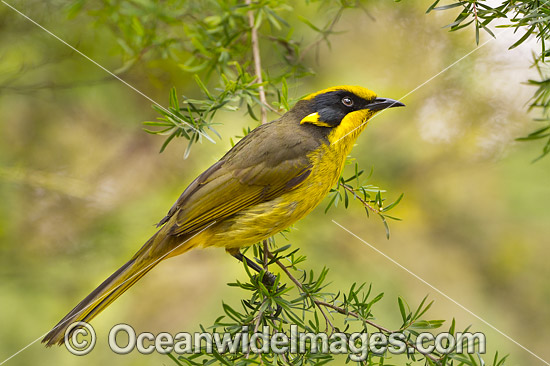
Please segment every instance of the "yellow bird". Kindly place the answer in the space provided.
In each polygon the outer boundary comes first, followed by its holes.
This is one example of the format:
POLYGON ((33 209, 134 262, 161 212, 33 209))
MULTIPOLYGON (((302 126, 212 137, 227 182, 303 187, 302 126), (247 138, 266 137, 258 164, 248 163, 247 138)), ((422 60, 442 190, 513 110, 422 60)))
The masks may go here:
POLYGON ((196 178, 185 190, 163 219, 157 224, 160 228, 138 251, 132 258, 101 284, 62 319, 45 337, 42 342, 49 346, 56 344, 63 345, 66 331, 72 323, 82 321, 89 322, 162 260, 184 253, 196 247, 222 246, 229 253, 239 259, 244 259, 238 248, 249 246, 273 235, 288 227, 306 215, 318 205, 336 183, 342 171, 346 158, 360 133, 364 130, 369 119, 379 110, 405 105, 392 99, 380 98, 372 91, 358 86, 336 86, 309 95, 296 103, 294 107, 277 120, 257 127, 242 139, 219 160, 196 178))

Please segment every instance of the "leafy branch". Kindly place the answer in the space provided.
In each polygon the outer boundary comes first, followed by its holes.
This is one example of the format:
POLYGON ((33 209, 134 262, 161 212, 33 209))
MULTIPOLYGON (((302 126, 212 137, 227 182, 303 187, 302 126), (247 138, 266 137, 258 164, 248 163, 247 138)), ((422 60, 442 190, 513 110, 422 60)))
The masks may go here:
MULTIPOLYGON (((234 337, 245 331, 250 336, 268 326, 272 336, 275 332, 289 334, 293 332, 318 334, 319 338, 311 339, 305 352, 293 352, 290 348, 283 352, 252 352, 238 347, 221 349, 202 347, 199 353, 191 354, 169 355, 177 365, 202 365, 215 364, 234 365, 271 364, 296 365, 329 363, 345 358, 345 362, 352 360, 363 365, 385 365, 390 358, 396 364, 452 365, 456 363, 463 365, 485 365, 483 360, 458 352, 458 344, 443 353, 421 349, 416 341, 421 331, 440 329, 443 325, 443 320, 428 320, 424 318, 433 303, 425 298, 412 309, 402 297, 398 297, 395 318, 402 320, 402 324, 396 331, 376 321, 375 308, 380 305, 384 297, 384 293, 374 294, 372 285, 354 283, 347 291, 335 293, 329 290, 328 269, 324 268, 316 275, 313 271, 305 272, 299 268, 307 259, 289 245, 270 251, 264 252, 259 244, 253 247, 257 263, 264 263, 267 257, 269 265, 275 264, 281 271, 272 287, 265 286, 262 281, 265 271, 257 275, 253 274, 245 263, 244 268, 248 276, 248 282, 237 281, 228 285, 250 293, 238 308, 226 303, 222 304, 223 312, 210 327, 200 326, 204 332, 228 332, 234 337), (322 339, 335 339, 341 335, 348 337, 355 333, 372 333, 372 329, 389 338, 398 333, 403 335, 403 342, 409 352, 397 355, 389 348, 375 352, 369 351, 361 361, 356 351, 336 352, 324 352, 322 339), (283 284, 282 275, 291 281, 294 287, 283 284)), ((493 361, 494 366, 503 365, 505 358, 500 358, 497 353, 493 361)), ((456 335, 456 324, 454 318, 447 332, 456 335)), ((263 344, 259 342, 255 347, 260 350, 263 344)), ((473 346, 480 346, 475 339, 473 346)))
POLYGON ((548 64, 540 60, 535 60, 535 66, 537 69, 541 80, 528 80, 529 84, 537 87, 530 106, 530 110, 536 109, 540 111, 541 117, 534 119, 535 122, 542 123, 546 126, 537 129, 526 136, 516 139, 519 141, 528 141, 546 139, 541 155, 534 160, 535 162, 550 153, 550 78, 548 75, 548 64))
MULTIPOLYGON (((444 11, 459 8, 460 12, 453 22, 444 27, 456 32, 473 24, 475 29, 475 36, 476 44, 479 44, 479 30, 482 29, 495 38, 495 35, 489 27, 491 23, 498 22, 497 28, 513 28, 515 32, 524 32, 508 49, 512 49, 522 44, 533 35, 537 38, 539 47, 538 53, 534 57, 533 65, 539 72, 540 80, 529 80, 528 84, 538 87, 531 101, 530 110, 539 108, 541 117, 533 119, 538 123, 542 123, 546 126, 537 129, 528 135, 517 139, 517 141, 530 141, 542 139, 549 137, 545 132, 550 128, 550 118, 548 114, 550 106, 550 91, 547 74, 548 66, 546 59, 550 53, 546 46, 550 37, 550 9, 547 1, 525 0, 501 0, 498 5, 491 5, 479 0, 458 0, 445 5, 439 5, 442 0, 436 0, 428 7, 427 13, 434 11, 444 11)), ((541 155, 534 160, 536 161, 550 153, 550 137, 543 146, 541 155)))
POLYGON ((217 132, 212 128, 214 115, 221 108, 231 109, 227 105, 228 101, 221 98, 216 98, 209 94, 207 100, 197 100, 185 99, 185 107, 180 107, 177 94, 176 89, 172 87, 170 94, 169 107, 166 109, 153 105, 153 107, 162 117, 157 118, 157 121, 150 121, 144 122, 144 125, 157 127, 161 130, 155 130, 145 129, 145 131, 152 134, 168 136, 162 146, 160 152, 163 152, 172 139, 176 137, 185 137, 189 142, 185 154, 185 158, 189 155, 192 144, 200 141, 203 136, 213 142, 215 142, 206 133, 207 129, 217 134, 217 132))
POLYGON ((370 171, 364 182, 359 180, 359 176, 363 175, 364 171, 360 169, 357 163, 354 164, 354 174, 347 178, 340 177, 336 187, 331 189, 329 193, 329 202, 325 210, 325 214, 332 207, 337 207, 339 202, 343 201, 346 209, 349 204, 349 195, 358 201, 363 205, 368 217, 372 212, 380 217, 384 225, 386 232, 386 236, 389 240, 390 231, 387 219, 396 220, 401 220, 398 218, 387 214, 387 212, 397 206, 403 197, 403 193, 393 202, 384 207, 384 199, 381 194, 386 191, 374 185, 363 183, 370 179, 373 173, 373 167, 370 171))

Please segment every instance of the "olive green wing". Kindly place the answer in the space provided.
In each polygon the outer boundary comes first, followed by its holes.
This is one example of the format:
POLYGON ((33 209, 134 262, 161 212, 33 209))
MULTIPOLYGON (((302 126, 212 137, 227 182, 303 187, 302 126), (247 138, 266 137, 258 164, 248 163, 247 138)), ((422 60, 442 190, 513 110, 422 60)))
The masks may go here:
POLYGON ((271 200, 295 188, 307 178, 311 171, 311 164, 306 155, 312 146, 302 143, 302 139, 290 138, 283 139, 276 130, 261 126, 242 140, 219 161, 213 165, 192 182, 159 225, 169 222, 172 234, 179 235, 198 231, 216 221, 220 221, 240 211, 257 204, 271 200), (278 146, 272 143, 279 142, 278 146), (265 139, 269 134, 269 139, 265 139))

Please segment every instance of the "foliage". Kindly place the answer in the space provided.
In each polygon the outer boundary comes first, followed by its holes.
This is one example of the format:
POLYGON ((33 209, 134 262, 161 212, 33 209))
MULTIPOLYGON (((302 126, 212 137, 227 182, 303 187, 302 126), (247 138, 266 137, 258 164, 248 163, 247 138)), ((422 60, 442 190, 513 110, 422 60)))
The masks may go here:
POLYGON ((546 60, 550 53, 546 46, 550 37, 550 10, 546 1, 523 0, 501 0, 498 5, 491 5, 479 0, 458 0, 444 5, 440 5, 441 0, 437 0, 433 2, 426 12, 448 10, 459 8, 460 11, 455 20, 446 26, 451 32, 473 25, 475 30, 475 40, 479 45, 479 32, 481 28, 495 38, 495 34, 488 25, 495 24, 495 28, 511 28, 520 33, 516 42, 511 45, 510 49, 514 48, 525 42, 531 36, 535 36, 540 47, 534 55, 533 65, 537 68, 540 80, 529 80, 528 83, 537 87, 529 108, 540 110, 541 116, 533 120, 544 125, 525 137, 518 138, 519 141, 528 141, 542 139, 546 139, 541 155, 535 161, 550 153, 550 113, 550 79, 548 75, 548 64, 546 60))
MULTIPOLYGON (((319 34, 318 39, 304 47, 294 34, 295 26, 290 26, 288 18, 298 13, 298 7, 305 4, 290 5, 287 1, 275 0, 262 1, 247 5, 241 1, 225 1, 219 0, 193 1, 173 0, 161 3, 150 0, 135 2, 104 0, 99 7, 77 0, 70 9, 72 14, 86 6, 89 12, 96 16, 99 22, 110 26, 119 37, 118 41, 126 62, 119 70, 127 70, 139 60, 171 58, 177 62, 182 70, 193 74, 204 95, 203 99, 191 99, 184 97, 185 105, 180 108, 173 94, 170 98, 170 111, 159 110, 162 116, 156 125, 162 129, 153 133, 168 135, 164 148, 175 137, 183 137, 189 140, 189 147, 202 136, 206 137, 206 130, 213 131, 211 122, 217 109, 224 108, 234 109, 244 105, 251 118, 258 120, 258 110, 267 108, 276 113, 288 110, 292 102, 288 98, 287 79, 294 80, 313 73, 304 62, 306 55, 322 41, 328 42, 328 37, 344 9, 359 7, 361 3, 344 1, 335 2, 326 0, 316 2, 325 14, 335 14, 321 27, 302 17, 295 17, 294 22, 300 22, 319 34), (254 70, 254 61, 251 49, 251 37, 253 29, 259 39, 269 44, 269 66, 265 68, 268 72, 254 70), (262 100, 261 93, 265 93, 271 101, 262 100)), ((146 122, 154 126, 155 122, 146 122)))
MULTIPOLYGON (((384 200, 380 194, 385 191, 371 184, 365 185, 359 178, 365 171, 360 169, 356 162, 354 168, 354 174, 347 178, 341 176, 335 188, 332 188, 329 194, 330 200, 325 210, 325 214, 332 206, 336 207, 342 200, 346 209, 348 207, 350 195, 362 203, 368 216, 370 212, 374 213, 382 219, 386 232, 386 236, 389 240, 390 232, 389 227, 386 219, 397 220, 401 219, 387 215, 387 212, 396 206, 403 197, 403 193, 392 203, 384 207, 384 200)), ((367 181, 373 175, 373 168, 364 180, 367 181)))
MULTIPOLYGON (((287 278, 294 283, 294 288, 284 284, 281 275, 277 276, 275 283, 271 288, 261 281, 266 272, 254 276, 245 263, 248 282, 238 282, 228 284, 249 293, 238 307, 223 303, 223 315, 219 316, 210 327, 201 327, 203 332, 229 332, 233 338, 244 331, 251 337, 253 333, 261 333, 266 325, 271 332, 285 333, 289 339, 291 334, 324 333, 330 341, 331 336, 344 333, 348 338, 354 333, 380 333, 389 338, 393 334, 401 333, 411 352, 398 355, 389 350, 377 353, 376 348, 367 350, 368 356, 362 361, 357 350, 368 346, 358 343, 354 353, 350 347, 342 353, 321 352, 322 337, 308 343, 304 352, 293 352, 290 348, 280 353, 244 350, 239 346, 225 352, 211 352, 203 345, 200 353, 176 355, 169 355, 179 365, 199 365, 220 364, 229 365, 272 364, 287 365, 330 364, 334 361, 353 362, 364 365, 406 364, 411 365, 484 365, 484 359, 458 353, 456 346, 444 354, 436 352, 422 353, 415 343, 420 332, 440 329, 445 321, 424 318, 433 303, 424 298, 417 306, 411 308, 403 298, 398 297, 395 309, 395 322, 402 322, 398 329, 391 330, 377 323, 374 308, 379 306, 384 297, 383 293, 375 294, 372 285, 354 283, 347 291, 332 292, 327 281, 328 269, 324 268, 318 273, 299 269, 307 259, 288 245, 268 253, 268 258, 264 257, 266 251, 257 246, 253 248, 257 263, 278 266, 287 278), (317 344, 317 351, 311 346, 317 344)), ((501 358, 496 354, 492 365, 503 365, 505 358, 501 358)), ((457 334, 454 319, 446 331, 451 334, 457 334)), ((261 342, 256 348, 261 350, 261 342)), ((218 348, 214 343, 213 350, 218 348)))

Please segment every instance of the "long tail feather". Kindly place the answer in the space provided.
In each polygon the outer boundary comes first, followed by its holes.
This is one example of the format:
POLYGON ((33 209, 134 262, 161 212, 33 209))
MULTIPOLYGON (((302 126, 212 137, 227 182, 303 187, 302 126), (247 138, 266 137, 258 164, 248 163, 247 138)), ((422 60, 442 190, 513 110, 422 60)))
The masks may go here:
POLYGON ((153 249, 157 255, 150 252, 152 248, 158 249, 161 245, 160 241, 166 244, 163 239, 167 237, 157 239, 157 232, 136 254, 133 258, 122 266, 77 305, 46 335, 42 341, 47 346, 51 346, 55 344, 62 345, 65 340, 65 334, 67 330, 73 323, 81 321, 89 322, 140 279, 165 257, 159 254, 153 249))

